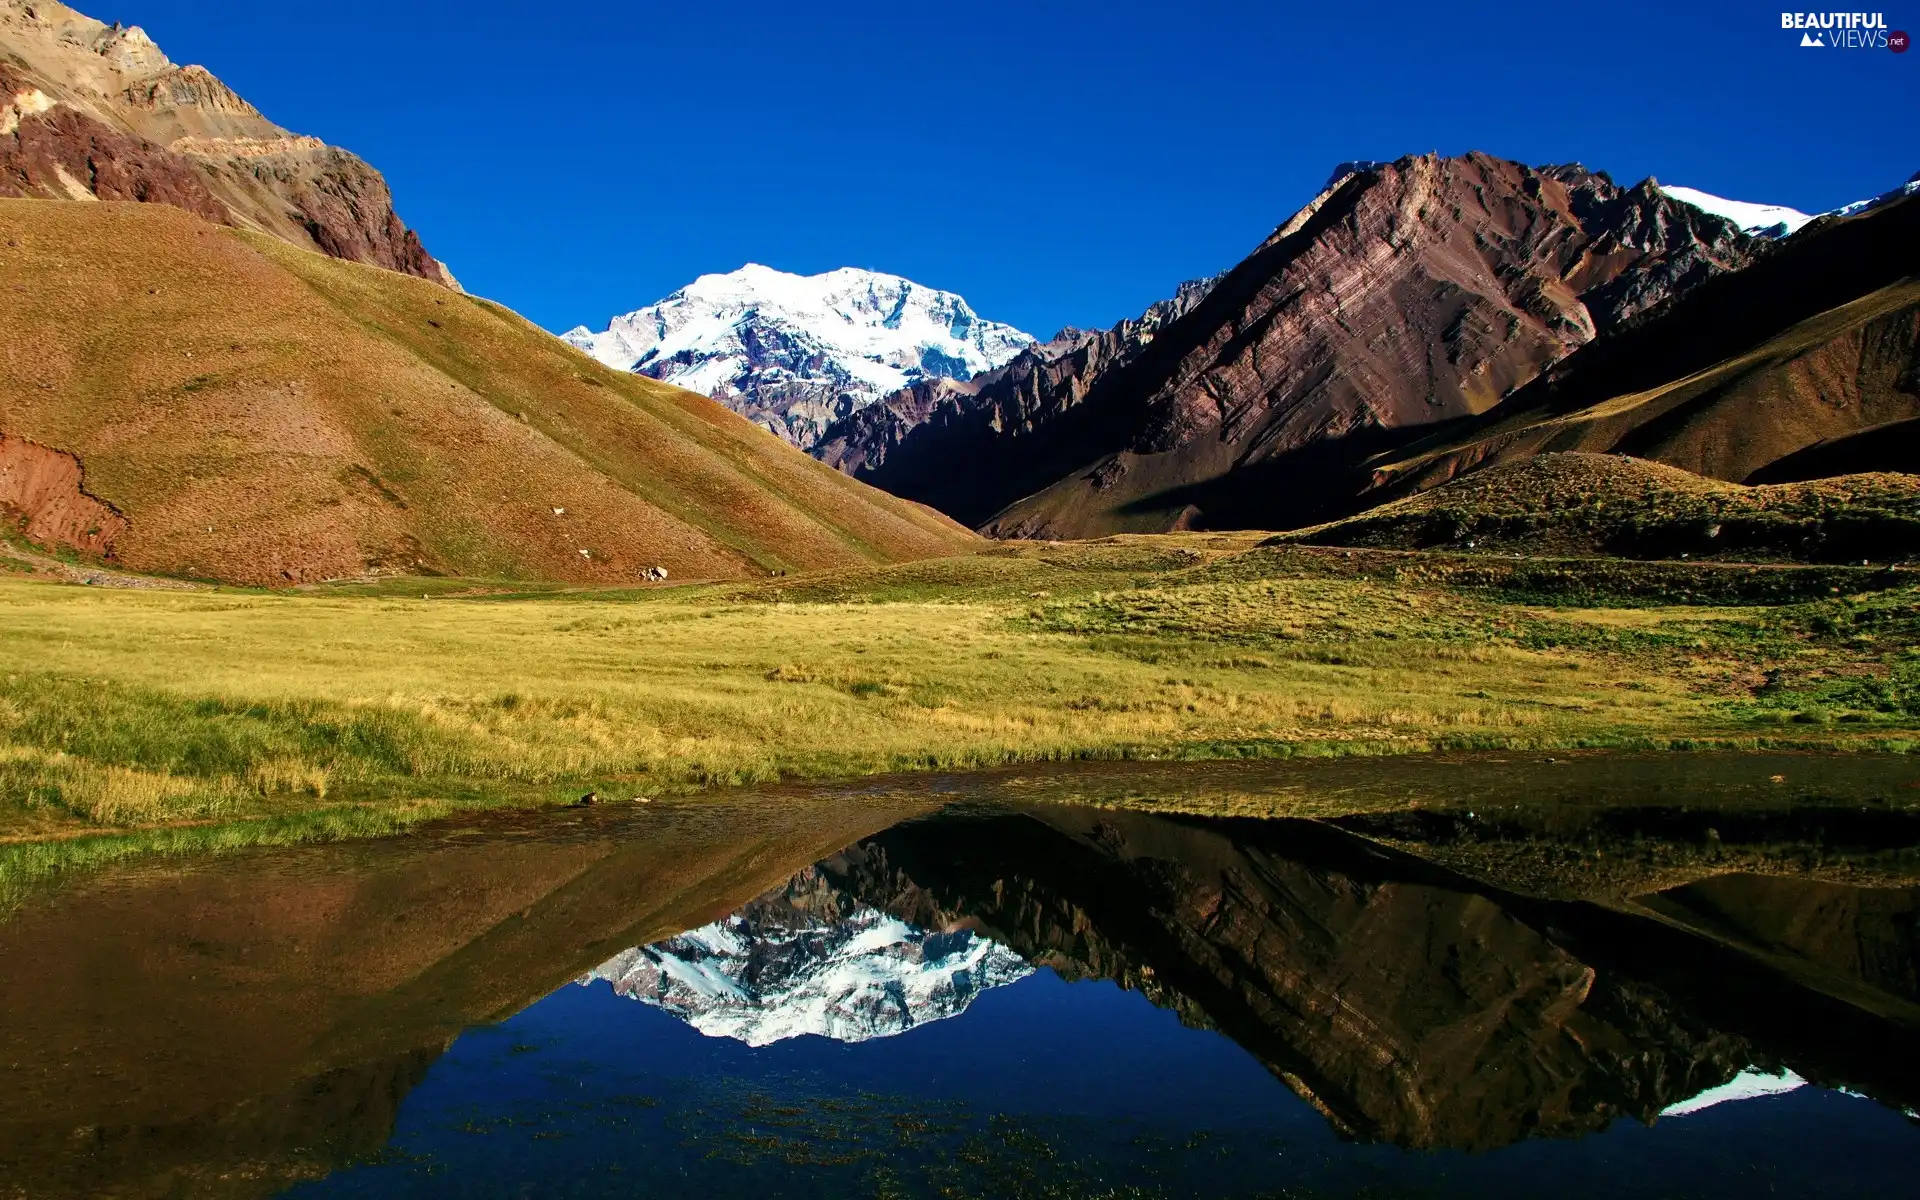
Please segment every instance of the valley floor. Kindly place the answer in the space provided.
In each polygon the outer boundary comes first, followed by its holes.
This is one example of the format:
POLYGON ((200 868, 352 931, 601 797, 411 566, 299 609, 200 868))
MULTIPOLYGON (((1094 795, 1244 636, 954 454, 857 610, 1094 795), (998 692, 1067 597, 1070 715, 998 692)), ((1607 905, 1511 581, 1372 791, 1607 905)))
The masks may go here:
POLYGON ((465 807, 564 804, 591 790, 614 801, 754 782, 1067 759, 1288 757, 1502 748, 1784 746, 1909 750, 1920 743, 1920 573, 1871 569, 1524 559, 1263 545, 1257 535, 1185 534, 1065 544, 1007 544, 977 556, 766 582, 609 592, 523 592, 467 581, 410 579, 287 593, 86 588, 0 572, 0 873, 85 854, 376 833, 465 807))

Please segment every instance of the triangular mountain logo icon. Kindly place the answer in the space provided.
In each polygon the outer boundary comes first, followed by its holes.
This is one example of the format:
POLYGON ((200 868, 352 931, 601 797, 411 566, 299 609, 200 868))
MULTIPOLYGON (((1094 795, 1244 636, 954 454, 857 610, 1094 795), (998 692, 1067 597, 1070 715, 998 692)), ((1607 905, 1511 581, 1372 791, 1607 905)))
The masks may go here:
POLYGON ((1803 47, 1815 47, 1824 48, 1825 44, 1822 35, 1817 35, 1810 33, 1803 33, 1803 37, 1800 46, 1803 47))

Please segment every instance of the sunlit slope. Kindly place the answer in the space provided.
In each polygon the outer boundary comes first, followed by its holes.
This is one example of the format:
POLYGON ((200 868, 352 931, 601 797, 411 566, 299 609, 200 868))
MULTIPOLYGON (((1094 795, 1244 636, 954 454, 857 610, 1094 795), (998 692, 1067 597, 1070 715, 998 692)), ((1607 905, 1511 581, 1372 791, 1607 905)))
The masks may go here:
MULTIPOLYGON (((595 583, 630 582, 655 565, 677 578, 731 578, 951 554, 975 545, 974 536, 933 512, 859 484, 795 451, 706 398, 599 366, 507 310, 427 283, 218 227, 165 206, 0 200, 0 433, 79 456, 87 492, 117 508, 129 521, 108 552, 129 568, 267 585, 357 575, 376 569, 595 583)), ((46 497, 11 498, 19 511, 46 497)))
POLYGON ((1324 545, 1401 549, 1477 550, 1484 553, 1718 559, 1738 561, 1893 562, 1920 560, 1920 477, 1903 473, 1864 473, 1792 483, 1750 486, 1711 479, 1676 468, 1620 455, 1550 453, 1495 464, 1353 517, 1284 536, 1282 540, 1324 545))

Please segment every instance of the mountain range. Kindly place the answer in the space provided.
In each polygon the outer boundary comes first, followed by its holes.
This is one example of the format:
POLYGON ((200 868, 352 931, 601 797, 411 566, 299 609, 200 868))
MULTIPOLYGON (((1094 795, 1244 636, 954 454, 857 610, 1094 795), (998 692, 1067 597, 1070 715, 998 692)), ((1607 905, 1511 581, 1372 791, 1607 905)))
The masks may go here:
POLYGON ((1069 538, 1193 528, 1301 530, 1407 497, 1487 467, 1565 451, 1636 456, 1736 485, 1799 481, 1862 471, 1920 471, 1920 181, 1818 216, 1643 181, 1628 187, 1580 164, 1533 166, 1483 153, 1348 162, 1239 263, 1104 331, 1064 329, 1046 341, 982 317, 960 296, 868 270, 797 276, 757 265, 700 279, 659 302, 557 341, 498 305, 467 297, 396 213, 384 178, 354 155, 277 126, 202 67, 175 65, 140 29, 99 23, 53 0, 0 0, 0 236, 20 284, 0 298, 15 351, 0 363, 0 502, 29 543, 139 570, 269 586, 403 572, 600 583, 729 578, 968 552, 991 537, 1069 538))
POLYGON ((140 29, 104 25, 51 0, 0 0, 0 252, 11 287, 0 288, 0 320, 10 350, 0 361, 0 513, 34 548, 143 572, 267 586, 391 575, 455 575, 600 584, 748 576, 965 553, 978 541, 947 518, 831 471, 697 394, 593 363, 505 308, 464 294, 394 213, 385 180, 353 155, 279 128, 202 68, 175 66, 140 29))
MULTIPOLYGON (((1386 164, 1343 164, 1325 190, 1225 275, 1088 344, 1045 348, 965 386, 905 391, 843 421, 823 441, 823 457, 863 479, 999 537, 1069 537, 1188 528, 1296 528, 1347 514, 1478 465, 1488 451, 1461 450, 1449 470, 1411 473, 1393 463, 1412 446, 1520 420, 1551 391, 1558 425, 1500 443, 1508 457, 1563 448, 1640 454, 1735 482, 1840 439, 1920 417, 1914 340, 1896 281, 1914 274, 1909 187, 1807 222, 1790 236, 1742 224, 1647 181, 1628 188, 1580 165, 1536 168, 1478 153, 1456 158, 1417 155, 1386 164), (1604 408, 1627 389, 1666 388, 1671 403, 1604 408), (1662 431, 1691 420, 1691 452, 1662 431), (1692 379, 1712 367, 1719 385, 1692 379), (1737 396, 1771 398, 1743 408, 1737 396)), ((1915 470, 1920 462, 1876 436, 1878 467, 1915 470)))
MULTIPOLYGON (((1630 188, 1577 164, 1536 168, 1479 154, 1341 163, 1319 195, 1228 273, 1188 283, 1135 319, 1098 333, 1067 328, 1044 344, 975 319, 963 300, 889 276, 876 304, 870 274, 846 270, 806 279, 755 267, 701 281, 594 334, 579 328, 566 337, 604 361, 708 393, 844 472, 997 536, 1073 537, 1191 527, 1302 527, 1452 476, 1394 467, 1402 448, 1511 416, 1572 375, 1604 377, 1597 364, 1663 327, 1673 345, 1713 346, 1724 359, 1740 339, 1696 338, 1698 317, 1666 317, 1691 292, 1725 275, 1739 279, 1709 296, 1750 295, 1754 283, 1805 318, 1805 296, 1825 297, 1829 307, 1860 297, 1864 285, 1799 289, 1810 269, 1760 268, 1775 255, 1804 265, 1860 252, 1862 234, 1836 235, 1851 248, 1835 252, 1827 230, 1893 205, 1916 186, 1818 216, 1646 180, 1630 188), (1006 331, 971 355, 937 343, 951 312, 972 331, 1006 331), (911 307, 924 297, 935 319, 911 307)), ((1894 380, 1865 381, 1859 398, 1833 392, 1831 369, 1791 385, 1818 393, 1806 417, 1742 416, 1748 452, 1714 466, 1674 450, 1660 460, 1737 482, 1792 453, 1913 415, 1894 380)), ((1550 448, 1638 451, 1625 433, 1550 448)), ((1667 383, 1709 365, 1696 354, 1667 383)), ((1506 454, 1538 453, 1545 441, 1506 454)))
POLYGON ((980 319, 963 298, 895 276, 850 268, 804 277, 750 263, 725 275, 705 275, 659 302, 616 318, 599 334, 579 326, 563 338, 612 368, 632 371, 713 397, 801 449, 814 449, 828 425, 885 396, 928 380, 964 380, 1002 365, 1034 344, 1034 338, 1010 326, 980 319))

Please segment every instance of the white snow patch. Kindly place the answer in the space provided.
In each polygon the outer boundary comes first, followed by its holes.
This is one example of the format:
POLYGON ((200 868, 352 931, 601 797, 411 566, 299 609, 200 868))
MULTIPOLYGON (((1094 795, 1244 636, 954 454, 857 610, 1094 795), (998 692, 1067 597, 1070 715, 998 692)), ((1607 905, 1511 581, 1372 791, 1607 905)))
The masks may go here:
POLYGON ((1727 218, 1747 233, 1754 236, 1777 237, 1789 236, 1813 220, 1813 216, 1788 207, 1725 199, 1693 188, 1662 186, 1661 191, 1669 197, 1711 214, 1727 218))
POLYGON ((1787 1093, 1804 1086, 1807 1082, 1791 1070, 1783 1070, 1778 1074, 1770 1074, 1750 1068, 1742 1071, 1726 1083, 1706 1090, 1691 1098, 1672 1105, 1661 1111, 1660 1117, 1676 1117, 1692 1114, 1720 1104, 1787 1093))
POLYGON ((1874 198, 1854 202, 1832 211, 1832 215, 1844 217, 1853 215, 1920 193, 1920 176, 1897 188, 1874 198))

